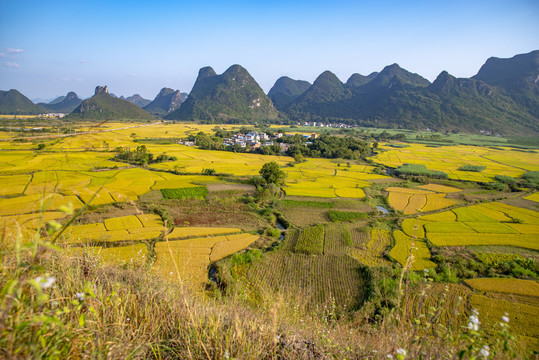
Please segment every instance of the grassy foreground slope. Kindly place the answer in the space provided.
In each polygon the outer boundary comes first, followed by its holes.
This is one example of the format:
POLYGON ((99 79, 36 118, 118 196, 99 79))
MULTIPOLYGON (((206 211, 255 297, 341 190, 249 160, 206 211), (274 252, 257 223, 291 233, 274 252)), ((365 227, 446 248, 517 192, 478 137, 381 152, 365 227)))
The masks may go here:
MULTIPOLYGON (((64 359, 69 358, 128 358, 137 359, 160 358, 207 359, 294 359, 363 358, 380 359, 405 353, 411 358, 455 358, 460 349, 476 356, 486 345, 496 359, 508 358, 503 350, 503 341, 511 349, 516 345, 503 334, 487 334, 480 328, 476 331, 468 331, 459 326, 459 305, 451 301, 444 305, 445 311, 435 306, 418 318, 397 311, 386 316, 386 320, 374 327, 359 315, 352 318, 340 318, 330 307, 319 311, 307 311, 303 299, 266 296, 260 299, 261 306, 249 307, 237 296, 223 301, 210 297, 200 297, 189 292, 174 281, 166 281, 154 276, 143 267, 126 265, 122 268, 100 265, 90 253, 77 256, 68 256, 51 248, 46 242, 36 241, 33 247, 16 252, 14 239, 3 239, 0 273, 0 333, 0 358, 64 359), (449 326, 437 325, 435 319, 453 313, 449 326)), ((420 310, 423 301, 420 297, 413 305, 403 301, 403 306, 420 310)), ((448 289, 428 292, 444 300, 448 289)), ((525 352, 519 351, 519 355, 526 356, 525 352)))

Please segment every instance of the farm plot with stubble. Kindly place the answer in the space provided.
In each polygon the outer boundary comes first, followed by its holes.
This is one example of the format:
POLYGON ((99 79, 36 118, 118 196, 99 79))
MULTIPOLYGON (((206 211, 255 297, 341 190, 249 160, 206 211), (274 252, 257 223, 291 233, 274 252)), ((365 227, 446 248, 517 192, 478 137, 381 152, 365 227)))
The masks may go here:
POLYGON ((317 236, 316 246, 308 246, 309 254, 296 252, 298 246, 302 249, 305 241, 303 233, 296 229, 289 229, 282 247, 278 250, 264 254, 259 261, 252 264, 248 269, 245 276, 249 284, 260 291, 280 291, 303 300, 311 308, 319 307, 333 303, 340 309, 344 307, 353 308, 361 304, 365 294, 362 287, 364 282, 361 270, 363 265, 347 254, 352 242, 347 224, 330 224, 323 228, 313 227, 308 234, 317 236), (323 240, 323 251, 320 253, 320 244, 323 240))

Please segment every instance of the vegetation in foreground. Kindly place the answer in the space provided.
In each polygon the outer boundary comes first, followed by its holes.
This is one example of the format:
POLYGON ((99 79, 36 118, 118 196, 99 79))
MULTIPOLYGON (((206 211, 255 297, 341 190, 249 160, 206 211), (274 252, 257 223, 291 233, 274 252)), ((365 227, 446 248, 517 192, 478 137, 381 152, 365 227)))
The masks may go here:
POLYGON ((239 294, 221 299, 217 291, 203 296, 187 291, 181 284, 181 279, 167 282, 155 277, 144 267, 126 266, 121 268, 102 265, 91 255, 68 256, 51 244, 38 240, 26 248, 15 240, 4 238, 2 252, 0 307, 0 357, 6 358, 62 359, 67 358, 103 358, 262 359, 309 359, 354 358, 385 359, 390 355, 396 359, 476 358, 523 358, 531 355, 519 350, 510 332, 511 319, 505 314, 496 331, 488 334, 481 326, 481 314, 463 312, 462 304, 452 298, 449 289, 432 289, 427 278, 415 280, 423 290, 417 299, 408 298, 408 281, 388 284, 381 273, 371 275, 376 288, 367 307, 372 307, 377 300, 391 298, 383 291, 399 289, 391 301, 394 306, 379 322, 359 312, 353 315, 337 314, 329 307, 317 311, 307 310, 301 298, 287 298, 269 292, 258 300, 258 306, 247 306, 239 294), (442 326, 441 317, 446 318, 442 326), (436 298, 437 305, 431 306, 436 298))

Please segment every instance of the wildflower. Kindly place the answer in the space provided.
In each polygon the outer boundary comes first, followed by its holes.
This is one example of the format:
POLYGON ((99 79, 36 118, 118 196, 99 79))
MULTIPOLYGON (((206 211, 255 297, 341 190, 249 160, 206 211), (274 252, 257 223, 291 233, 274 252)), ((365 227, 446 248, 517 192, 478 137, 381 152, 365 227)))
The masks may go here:
POLYGON ((402 360, 406 357, 407 353, 405 349, 401 348, 400 348, 396 350, 396 355, 397 359, 402 360))
POLYGON ((55 280, 55 278, 53 277, 43 277, 39 276, 35 278, 35 280, 36 282, 41 289, 46 289, 50 287, 54 284, 55 280))
POLYGON ((84 292, 80 292, 75 294, 77 298, 81 301, 84 301, 85 297, 85 293, 84 292))
POLYGON ((478 316, 478 314, 479 314, 477 310, 473 309, 472 311, 472 315, 469 318, 468 329, 472 331, 478 331, 480 323, 478 316))
POLYGON ((503 317, 502 315, 502 321, 506 323, 509 323, 509 314, 507 313, 505 313, 503 317))
POLYGON ((393 355, 389 354, 387 354, 386 358, 387 356, 387 359, 393 359, 393 355))
POLYGON ((485 358, 489 357, 490 353, 490 349, 488 345, 484 345, 480 351, 480 355, 484 358, 485 358))

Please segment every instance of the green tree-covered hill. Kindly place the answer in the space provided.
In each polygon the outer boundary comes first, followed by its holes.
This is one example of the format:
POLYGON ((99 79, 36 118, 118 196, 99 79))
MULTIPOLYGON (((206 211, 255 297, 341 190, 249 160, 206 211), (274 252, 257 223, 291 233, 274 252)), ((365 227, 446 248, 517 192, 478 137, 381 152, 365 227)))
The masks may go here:
POLYGON ((276 119, 278 114, 271 101, 252 77, 241 65, 233 65, 222 74, 218 76, 210 66, 201 69, 192 90, 184 104, 178 109, 168 114, 165 118, 173 120, 200 120, 212 122, 243 122, 276 119))

